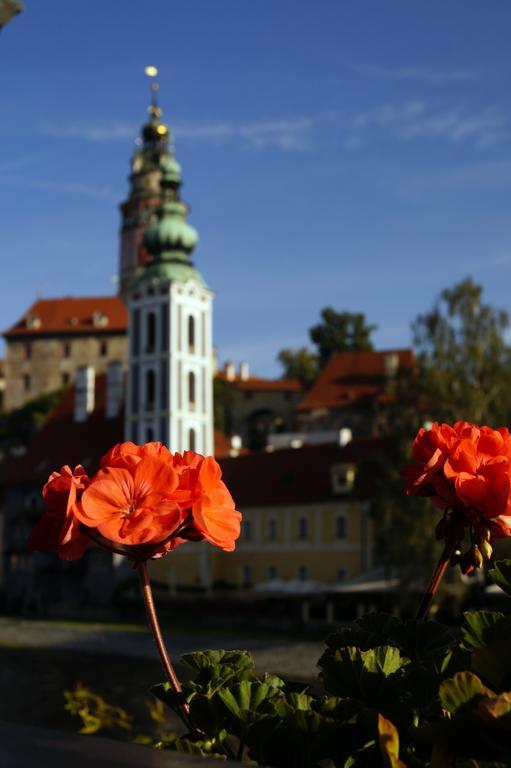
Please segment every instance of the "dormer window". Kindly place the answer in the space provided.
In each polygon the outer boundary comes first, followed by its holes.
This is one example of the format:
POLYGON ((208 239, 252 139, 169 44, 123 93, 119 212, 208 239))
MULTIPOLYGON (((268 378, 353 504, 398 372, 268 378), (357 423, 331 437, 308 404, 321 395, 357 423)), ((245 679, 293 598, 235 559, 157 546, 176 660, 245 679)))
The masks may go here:
POLYGON ((38 317, 34 315, 28 315, 25 320, 25 324, 28 329, 37 329, 41 327, 41 319, 38 317))
POLYGON ((108 325, 108 316, 100 311, 95 311, 92 316, 92 322, 94 327, 104 327, 108 325))
POLYGON ((331 476, 332 490, 334 494, 343 494, 351 492, 354 486, 355 474, 355 469, 353 465, 349 464, 339 464, 331 466, 331 476))

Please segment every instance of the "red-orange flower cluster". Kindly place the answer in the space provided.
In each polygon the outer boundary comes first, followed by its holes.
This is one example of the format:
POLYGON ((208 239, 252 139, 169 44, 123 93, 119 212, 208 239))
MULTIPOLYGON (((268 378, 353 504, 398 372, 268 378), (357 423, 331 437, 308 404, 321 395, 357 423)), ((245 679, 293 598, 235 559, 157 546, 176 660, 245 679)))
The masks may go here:
POLYGON ((406 493, 432 497, 434 504, 445 511, 444 519, 438 529, 441 538, 448 527, 449 520, 454 516, 458 526, 462 523, 471 527, 473 545, 470 563, 479 566, 483 559, 491 556, 491 542, 495 539, 511 535, 511 435, 506 427, 494 430, 486 426, 479 427, 467 422, 458 422, 453 426, 435 423, 430 429, 420 429, 414 441, 413 456, 417 463, 407 467, 402 471, 407 480, 406 493))
POLYGON ((173 454, 158 441, 140 446, 126 442, 115 446, 102 458, 99 471, 90 479, 80 465, 73 472, 66 466, 51 475, 43 491, 47 507, 42 519, 29 536, 29 547, 38 551, 57 552, 62 559, 79 559, 91 541, 110 542, 120 551, 139 560, 161 556, 188 540, 204 540, 226 551, 232 551, 240 532, 241 517, 227 488, 222 480, 220 467, 214 459, 191 451, 173 454))

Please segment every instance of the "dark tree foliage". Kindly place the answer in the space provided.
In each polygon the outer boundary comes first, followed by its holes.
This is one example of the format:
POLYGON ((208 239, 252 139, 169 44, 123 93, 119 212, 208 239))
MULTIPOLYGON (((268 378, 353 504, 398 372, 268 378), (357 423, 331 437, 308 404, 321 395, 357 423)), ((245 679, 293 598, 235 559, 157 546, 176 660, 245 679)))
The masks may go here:
POLYGON ((215 376, 213 384, 214 420, 214 427, 225 435, 232 435, 232 410, 233 392, 231 384, 228 382, 215 376))
POLYGON ((279 352, 277 359, 283 367, 283 378, 297 378, 306 386, 310 385, 334 353, 341 352, 372 350, 371 335, 377 325, 367 325, 364 313, 338 312, 329 306, 321 310, 321 322, 309 329, 310 340, 316 345, 316 353, 304 346, 295 350, 289 349, 284 349, 279 352))
POLYGON ((316 379, 318 372, 318 356, 306 347, 301 347, 295 350, 286 348, 278 352, 277 359, 283 367, 283 378, 296 379, 301 382, 304 386, 309 386, 316 379))
POLYGON ((41 426, 62 397, 63 390, 59 389, 53 392, 41 395, 31 400, 21 407, 5 413, 0 413, 0 448, 3 452, 12 446, 27 445, 33 435, 41 426))
POLYGON ((339 312, 330 307, 325 307, 321 313, 321 322, 310 329, 309 333, 311 340, 317 347, 320 367, 324 367, 333 353, 341 352, 373 350, 371 335, 377 326, 367 324, 363 313, 339 312))
POLYGON ((466 420, 497 427, 506 425, 509 419, 511 396, 511 353, 504 336, 509 326, 509 315, 482 302, 483 289, 469 278, 442 292, 429 313, 418 316, 412 326, 414 344, 417 351, 418 375, 421 394, 420 405, 425 417, 431 420, 452 422, 466 420))

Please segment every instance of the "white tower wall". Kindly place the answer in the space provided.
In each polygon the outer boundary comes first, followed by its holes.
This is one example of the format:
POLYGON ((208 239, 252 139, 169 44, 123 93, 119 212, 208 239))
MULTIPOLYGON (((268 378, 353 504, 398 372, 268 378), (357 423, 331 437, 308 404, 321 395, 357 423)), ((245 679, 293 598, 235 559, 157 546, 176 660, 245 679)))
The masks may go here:
POLYGON ((130 339, 128 389, 126 408, 125 439, 140 443, 160 439, 172 452, 192 449, 206 455, 212 455, 214 450, 213 433, 213 391, 212 292, 193 278, 184 283, 173 281, 164 286, 155 287, 141 281, 139 289, 128 298, 130 339))

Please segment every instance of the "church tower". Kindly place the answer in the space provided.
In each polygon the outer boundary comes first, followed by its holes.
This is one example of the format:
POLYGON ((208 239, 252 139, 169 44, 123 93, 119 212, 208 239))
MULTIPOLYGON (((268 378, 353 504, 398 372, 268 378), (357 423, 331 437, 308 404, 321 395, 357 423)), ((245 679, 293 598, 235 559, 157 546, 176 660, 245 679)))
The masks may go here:
MULTIPOLYGON (((160 202, 161 161, 169 154, 169 132, 167 126, 161 121, 161 110, 157 104, 158 83, 154 81, 151 84, 151 103, 149 107, 149 119, 142 127, 140 136, 136 141, 136 148, 131 161, 130 190, 128 197, 120 206, 122 219, 120 238, 119 279, 119 293, 124 296, 132 279, 147 262, 148 256, 143 244, 143 234, 154 218, 156 209, 160 202)), ((146 71, 151 70, 155 72, 154 68, 147 68, 146 71)))
MULTIPOLYGON (((125 296, 129 312, 129 367, 125 433, 125 439, 140 443, 158 439, 173 451, 195 450, 206 455, 213 454, 213 392, 212 293, 193 264, 190 257, 198 242, 198 232, 187 222, 188 206, 180 200, 181 168, 175 159, 168 131, 165 132, 165 149, 159 157, 159 167, 152 169, 159 174, 158 205, 153 223, 147 228, 141 241, 142 250, 146 254, 145 263, 136 265, 125 281, 125 296)), ((147 123, 142 130, 144 143, 147 130, 147 123)), ((159 133, 156 125, 153 141, 159 133)))

